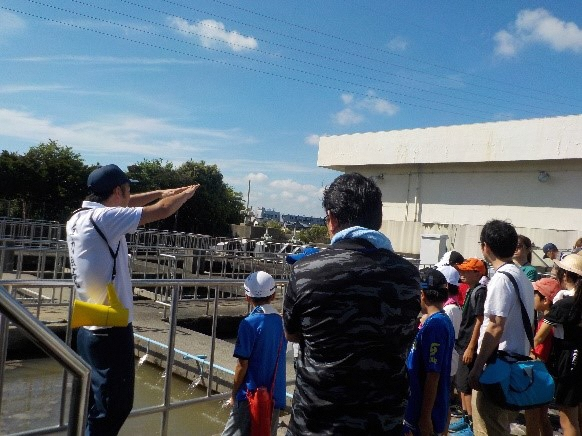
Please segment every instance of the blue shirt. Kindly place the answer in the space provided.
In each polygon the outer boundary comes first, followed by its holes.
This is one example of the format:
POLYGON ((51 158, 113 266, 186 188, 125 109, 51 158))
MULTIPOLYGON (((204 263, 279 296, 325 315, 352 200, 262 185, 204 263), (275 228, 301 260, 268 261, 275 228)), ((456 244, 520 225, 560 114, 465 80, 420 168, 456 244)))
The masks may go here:
POLYGON ((436 372, 440 374, 436 396, 432 412, 432 422, 435 433, 441 433, 445 431, 449 410, 449 400, 451 361, 455 338, 454 329, 452 323, 447 315, 443 311, 432 314, 428 317, 418 332, 414 341, 406 362, 410 387, 408 403, 405 414, 405 424, 414 430, 418 430, 418 426, 423 398, 424 384, 427 372, 436 372))
POLYGON ((249 361, 248 369, 243 383, 236 396, 237 401, 245 400, 247 390, 252 390, 262 386, 271 389, 275 368, 277 364, 277 373, 274 396, 275 408, 284 410, 286 402, 285 396, 286 392, 286 367, 285 354, 287 346, 287 342, 283 334, 283 325, 281 316, 269 305, 255 307, 253 311, 245 318, 240 323, 234 351, 234 357, 249 361))

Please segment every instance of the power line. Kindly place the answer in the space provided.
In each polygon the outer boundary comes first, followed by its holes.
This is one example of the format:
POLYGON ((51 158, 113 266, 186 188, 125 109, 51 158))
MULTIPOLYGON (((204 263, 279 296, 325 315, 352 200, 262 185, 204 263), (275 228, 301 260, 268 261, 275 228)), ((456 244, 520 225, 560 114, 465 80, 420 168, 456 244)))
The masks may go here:
MULTIPOLYGON (((134 27, 118 23, 108 20, 69 10, 52 5, 50 5, 34 0, 28 0, 29 2, 48 7, 52 9, 62 11, 93 20, 120 27, 153 36, 158 37, 172 41, 197 47, 201 47, 200 45, 175 38, 134 27)), ((302 74, 311 75, 320 79, 331 80, 342 83, 367 89, 372 87, 358 83, 319 74, 291 67, 278 65, 272 62, 252 58, 238 54, 232 53, 209 47, 205 47, 206 49, 231 56, 234 56, 246 60, 280 68, 284 68, 302 74)), ((388 90, 375 87, 373 90, 418 100, 433 104, 438 104, 456 109, 467 110, 468 108, 445 102, 439 102, 422 97, 409 95, 401 92, 388 90)), ((472 111, 488 115, 491 113, 473 108, 472 107, 472 111)), ((370 98, 369 93, 366 97, 370 98)))
MULTIPOLYGON (((211 0, 217 3, 268 19, 307 31, 361 47, 366 48, 385 54, 416 62, 423 65, 426 65, 465 75, 487 80, 501 84, 539 93, 563 99, 569 99, 575 101, 579 101, 578 99, 574 99, 570 96, 563 96, 533 88, 528 87, 514 83, 505 82, 500 80, 452 68, 447 66, 431 63, 418 59, 390 51, 383 48, 378 48, 339 36, 319 31, 319 30, 300 25, 289 21, 264 14, 219 0, 211 0)), ((162 1, 184 7, 189 8, 191 7, 169 0, 162 0, 162 1)), ((501 91, 492 87, 491 89, 501 91)), ((471 84, 474 86, 481 86, 479 85, 471 84)), ((461 84, 466 82, 459 81, 461 84)), ((519 96, 525 96, 517 94, 519 96)))
MULTIPOLYGON (((444 94, 439 92, 410 86, 397 83, 373 77, 358 74, 348 71, 299 59, 272 53, 258 49, 254 49, 254 51, 283 59, 289 60, 355 77, 361 79, 376 81, 421 92, 428 93, 465 102, 483 104, 492 104, 448 94, 444 94)), ((87 6, 157 26, 193 35, 202 36, 206 39, 223 42, 215 38, 195 32, 182 30, 175 27, 159 23, 88 3, 78 0, 70 0, 72 1, 87 6)), ((475 96, 509 103, 507 100, 496 97, 483 95, 469 91, 455 89, 441 85, 420 81, 403 76, 369 68, 364 68, 372 71, 397 77, 403 79, 418 82, 426 85, 437 86, 445 89, 457 91, 475 96)), ((524 109, 525 106, 545 112, 545 108, 525 103, 521 103, 519 107, 519 111, 535 115, 539 115, 539 113, 524 109)), ((338 59, 322 56, 311 52, 300 51, 329 60, 332 60, 352 66, 359 66, 359 65, 338 59)), ((184 17, 173 14, 148 7, 142 6, 145 9, 158 13, 162 13, 176 18, 185 19, 184 17)), ((492 103, 496 106, 503 109, 515 110, 515 107, 492 103)), ((49 5, 33 0, 28 0, 31 2, 51 7, 53 5, 49 5)), ((205 27, 216 28, 218 27, 203 23, 205 27)), ((70 11, 58 8, 67 12, 74 13, 78 13, 70 11)), ((229 52, 219 51, 231 55, 233 54, 229 52)), ((281 46, 281 44, 274 43, 272 44, 281 46)), ((393 91, 383 90, 386 92, 395 92, 393 91)), ((230 43, 233 45, 239 45, 235 43, 230 43)), ((408 95, 399 93, 401 95, 409 96, 408 95)), ((260 42, 265 40, 258 39, 260 42)), ((86 16, 89 18, 97 18, 86 16)))
MULTIPOLYGON (((241 69, 274 77, 292 81, 338 92, 355 94, 367 98, 378 100, 383 100, 378 97, 328 85, 288 76, 232 63, 221 60, 214 59, 158 45, 121 36, 71 23, 66 22, 3 6, 0 6, 1 9, 66 26, 95 33, 100 35, 130 42, 153 48, 202 60, 227 66, 241 69)), ((468 114, 439 108, 421 105, 404 101, 392 100, 395 103, 408 106, 445 113, 463 116, 468 116, 468 114)))

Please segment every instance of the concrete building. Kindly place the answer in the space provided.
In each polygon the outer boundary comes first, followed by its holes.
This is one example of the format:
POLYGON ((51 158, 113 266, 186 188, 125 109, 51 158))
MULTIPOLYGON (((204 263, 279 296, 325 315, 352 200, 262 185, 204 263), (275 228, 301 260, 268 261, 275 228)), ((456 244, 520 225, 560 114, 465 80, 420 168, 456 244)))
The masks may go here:
POLYGON ((480 256, 478 244, 480 229, 485 222, 494 218, 509 220, 538 246, 552 241, 561 249, 570 249, 576 239, 582 235, 581 209, 582 205, 582 114, 562 117, 522 120, 321 137, 319 144, 318 166, 346 172, 358 172, 375 179, 383 193, 384 217, 382 231, 390 237, 397 252, 419 255, 423 234, 447 235, 447 248, 458 250, 466 256, 480 256))

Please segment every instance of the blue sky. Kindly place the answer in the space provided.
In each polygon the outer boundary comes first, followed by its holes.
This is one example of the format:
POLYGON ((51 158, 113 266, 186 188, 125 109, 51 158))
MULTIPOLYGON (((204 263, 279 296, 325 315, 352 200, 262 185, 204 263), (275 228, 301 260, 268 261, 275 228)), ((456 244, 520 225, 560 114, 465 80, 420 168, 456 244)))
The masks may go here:
POLYGON ((319 136, 562 115, 582 113, 582 6, 581 2, 453 1, 414 2, 401 0, 288 0, 282 1, 188 0, 0 0, 0 149, 21 152, 50 139, 71 147, 89 164, 114 162, 123 167, 147 159, 160 158, 178 164, 191 159, 219 165, 227 183, 246 195, 249 178, 251 182, 250 204, 292 213, 322 216, 321 191, 338 173, 317 167, 317 143, 319 136))

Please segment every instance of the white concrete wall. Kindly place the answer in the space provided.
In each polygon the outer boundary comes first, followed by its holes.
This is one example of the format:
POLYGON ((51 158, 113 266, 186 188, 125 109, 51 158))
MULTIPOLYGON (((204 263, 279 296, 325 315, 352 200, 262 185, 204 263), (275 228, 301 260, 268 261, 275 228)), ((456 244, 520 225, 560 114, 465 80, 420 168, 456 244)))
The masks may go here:
POLYGON ((545 160, 582 158, 582 114, 572 116, 486 123, 393 131, 377 132, 325 137, 320 138, 319 147, 318 166, 340 169, 345 166, 373 165, 383 163, 392 165, 405 164, 427 164, 461 162, 510 162, 528 160, 545 160))
POLYGON ((582 115, 557 118, 360 134, 321 138, 318 165, 348 172, 356 171, 375 179, 383 193, 384 232, 390 236, 397 251, 418 255, 421 233, 448 233, 450 248, 457 249, 466 255, 480 255, 477 244, 481 227, 487 220, 494 219, 507 219, 539 246, 552 241, 560 248, 570 249, 575 239, 582 236, 582 115), (546 183, 539 182, 538 175, 543 170, 551 175, 546 183))

